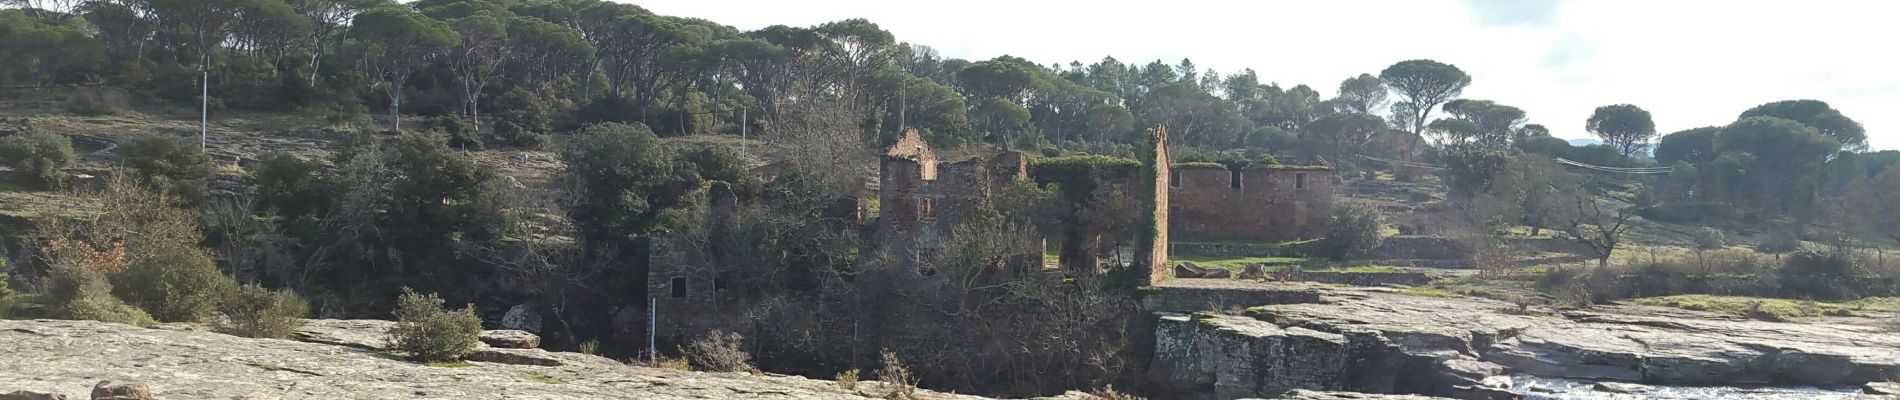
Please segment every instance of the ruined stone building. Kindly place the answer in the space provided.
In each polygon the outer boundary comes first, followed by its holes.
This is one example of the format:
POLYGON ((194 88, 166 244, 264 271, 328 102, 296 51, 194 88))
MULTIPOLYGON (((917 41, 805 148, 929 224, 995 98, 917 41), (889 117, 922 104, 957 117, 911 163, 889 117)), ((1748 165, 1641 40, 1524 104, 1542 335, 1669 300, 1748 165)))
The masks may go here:
POLYGON ((1170 182, 1169 228, 1176 238, 1278 241, 1319 237, 1329 216, 1333 195, 1333 170, 1322 161, 1309 166, 1277 165, 1253 166, 1236 170, 1218 164, 1200 163, 1174 165, 1170 182))
MULTIPOLYGON (((876 228, 877 244, 904 266, 929 274, 931 264, 948 239, 952 229, 966 212, 989 206, 1008 184, 1028 178, 1028 156, 1018 151, 1003 151, 987 158, 979 157, 952 163, 941 162, 915 130, 904 132, 896 143, 886 148, 881 157, 878 198, 879 216, 876 228)), ((1024 260, 1040 264, 1040 260, 1024 260)))

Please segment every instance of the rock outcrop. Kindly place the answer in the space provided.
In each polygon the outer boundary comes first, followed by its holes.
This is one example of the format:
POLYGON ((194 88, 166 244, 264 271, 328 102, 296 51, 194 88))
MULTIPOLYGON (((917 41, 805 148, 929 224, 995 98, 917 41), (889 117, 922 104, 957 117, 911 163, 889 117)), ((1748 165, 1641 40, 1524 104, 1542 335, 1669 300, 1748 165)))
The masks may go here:
POLYGON ((487 330, 478 335, 481 342, 492 347, 514 349, 531 349, 540 347, 541 339, 538 335, 520 330, 487 330))
MULTIPOLYGON (((1482 299, 1403 296, 1387 289, 1302 287, 1319 293, 1319 301, 1256 304, 1241 315, 1173 310, 1157 313, 1155 356, 1148 376, 1172 393, 1209 398, 1270 397, 1290 389, 1337 390, 1378 393, 1411 393, 1466 398, 1492 398, 1509 394, 1499 392, 1514 374, 1570 379, 1639 382, 1660 385, 1796 385, 1831 387, 1852 386, 1885 379, 1884 372, 1900 370, 1900 336, 1863 326, 1750 321, 1677 313, 1638 313, 1603 311, 1526 315, 1507 303, 1482 299)), ((1176 290, 1163 286, 1154 297, 1169 298, 1168 304, 1192 304, 1179 298, 1186 293, 1221 292, 1205 285, 1176 290)), ((1223 299, 1298 300, 1297 296, 1226 295, 1223 299)))
MULTIPOLYGON (((444 367, 401 361, 364 348, 367 338, 379 338, 381 331, 368 321, 312 321, 302 336, 340 345, 289 340, 240 338, 211 332, 144 328, 92 321, 0 320, 0 387, 16 393, 0 394, 0 398, 88 398, 100 380, 139 382, 149 385, 149 398, 174 399, 293 398, 304 399, 864 399, 857 391, 843 390, 834 382, 782 376, 693 372, 628 366, 599 357, 528 349, 490 349, 494 350, 542 352, 564 361, 560 367, 472 362, 472 366, 444 367), (342 330, 346 325, 371 329, 359 334, 342 330)), ((975 397, 930 393, 933 398, 971 399, 975 397)))

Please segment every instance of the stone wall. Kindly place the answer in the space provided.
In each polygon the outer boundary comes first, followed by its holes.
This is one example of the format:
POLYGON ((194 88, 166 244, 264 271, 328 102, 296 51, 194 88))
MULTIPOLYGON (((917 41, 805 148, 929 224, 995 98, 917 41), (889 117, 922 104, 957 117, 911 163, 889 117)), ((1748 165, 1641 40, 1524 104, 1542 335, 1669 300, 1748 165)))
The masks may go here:
POLYGON ((1352 272, 1319 271, 1315 272, 1301 272, 1291 280, 1358 286, 1384 286, 1395 285, 1416 286, 1430 283, 1432 277, 1420 272, 1352 272))
POLYGON ((876 227, 876 246, 907 269, 926 271, 950 237, 952 230, 967 212, 988 206, 1009 182, 1027 178, 1028 157, 1021 152, 1005 151, 988 158, 976 158, 950 163, 943 163, 915 131, 907 131, 895 144, 887 148, 880 165, 879 192, 880 211, 876 227))
POLYGON ((1449 238, 1433 236, 1393 236, 1384 239, 1380 246, 1374 249, 1366 258, 1380 260, 1463 260, 1469 257, 1469 251, 1461 244, 1449 238))
POLYGON ((1329 215, 1333 196, 1333 170, 1324 166, 1259 166, 1237 171, 1211 165, 1187 164, 1174 167, 1170 190, 1170 226, 1173 234, 1181 237, 1226 238, 1275 241, 1314 237, 1320 234, 1329 215))

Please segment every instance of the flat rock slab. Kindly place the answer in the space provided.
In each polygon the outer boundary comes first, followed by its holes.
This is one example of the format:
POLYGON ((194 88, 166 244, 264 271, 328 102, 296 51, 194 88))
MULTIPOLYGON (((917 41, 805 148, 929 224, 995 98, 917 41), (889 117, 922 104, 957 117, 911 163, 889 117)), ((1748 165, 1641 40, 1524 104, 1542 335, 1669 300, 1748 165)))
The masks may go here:
MULTIPOLYGON (((556 367, 475 362, 465 367, 439 367, 407 362, 355 346, 283 340, 242 338, 210 332, 151 329, 92 321, 0 320, 0 389, 86 398, 101 379, 145 382, 153 399, 226 399, 250 397, 276 399, 837 399, 864 399, 856 393, 840 389, 835 382, 778 376, 691 372, 626 366, 597 357, 568 353, 554 353, 564 364, 556 367)), ((333 321, 312 321, 319 326, 376 325, 333 321)), ((976 397, 931 393, 931 398, 972 399, 976 397)), ((337 342, 360 343, 328 335, 337 342)))
POLYGON ((1870 326, 1768 322, 1717 317, 1699 318, 1692 313, 1631 315, 1619 312, 1567 312, 1560 315, 1518 315, 1511 304, 1484 299, 1418 297, 1371 291, 1334 290, 1326 292, 1323 303, 1271 305, 1248 309, 1251 316, 1285 326, 1301 326, 1329 332, 1376 330, 1409 354, 1449 350, 1503 366, 1511 372, 1558 378, 1632 381, 1676 385, 1797 384, 1819 386, 1855 385, 1884 379, 1883 371, 1900 370, 1900 336, 1870 326))
POLYGON ((530 349, 540 347, 541 339, 538 335, 522 330, 488 330, 482 332, 479 336, 480 341, 492 347, 516 349, 530 349))
POLYGON ((1376 394, 1349 392, 1298 390, 1292 390, 1278 398, 1285 399, 1308 400, 1435 400, 1440 399, 1449 400, 1449 398, 1411 395, 1383 394, 1376 394))

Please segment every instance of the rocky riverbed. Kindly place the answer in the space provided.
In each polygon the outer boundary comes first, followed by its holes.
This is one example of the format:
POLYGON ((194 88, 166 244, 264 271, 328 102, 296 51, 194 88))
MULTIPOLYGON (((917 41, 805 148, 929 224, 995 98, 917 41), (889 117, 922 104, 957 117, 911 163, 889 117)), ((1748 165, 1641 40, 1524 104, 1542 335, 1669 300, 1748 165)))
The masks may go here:
POLYGON ((1345 390, 1378 393, 1411 393, 1466 398, 1511 398, 1512 374, 1585 381, 1634 382, 1670 386, 1782 386, 1855 387, 1900 376, 1900 334, 1866 326, 1748 321, 1711 314, 1625 306, 1586 311, 1519 310, 1514 304, 1481 299, 1406 296, 1388 289, 1290 285, 1179 282, 1161 288, 1154 298, 1165 298, 1167 307, 1157 307, 1156 350, 1149 377, 1171 394, 1201 398, 1267 397, 1291 389, 1345 390), (1211 299, 1209 311, 1192 312, 1181 306, 1201 297, 1211 299), (1284 301, 1284 303, 1233 304, 1248 301, 1284 301))

